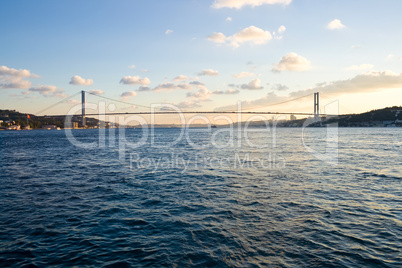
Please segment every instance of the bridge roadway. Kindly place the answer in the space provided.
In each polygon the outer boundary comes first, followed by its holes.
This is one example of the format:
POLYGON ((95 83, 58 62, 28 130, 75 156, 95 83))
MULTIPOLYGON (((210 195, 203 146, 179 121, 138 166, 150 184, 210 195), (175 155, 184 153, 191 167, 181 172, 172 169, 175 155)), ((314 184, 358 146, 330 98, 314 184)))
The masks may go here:
MULTIPOLYGON (((312 113, 301 113, 279 112, 260 112, 240 111, 156 111, 152 112, 126 112, 106 113, 101 115, 128 115, 133 114, 138 115, 159 114, 157 115, 170 114, 222 114, 274 114, 295 115, 315 115, 312 113)), ((85 116, 96 116, 100 114, 92 114, 86 113, 85 116)), ((319 114, 324 116, 326 115, 324 114, 319 114)))
MULTIPOLYGON (((120 115, 148 115, 153 114, 157 115, 180 114, 244 114, 265 115, 301 115, 314 116, 314 113, 310 113, 296 112, 295 113, 289 112, 266 112, 234 111, 179 111, 155 111, 153 112, 125 112, 103 113, 85 113, 85 117, 89 116, 120 115)), ((43 116, 35 116, 38 117, 64 117, 68 115, 45 115, 43 116)), ((331 116, 331 114, 321 114, 318 116, 331 116)), ((70 116, 81 116, 83 115, 76 114, 70 116)), ((340 115, 335 115, 338 116, 340 115)))

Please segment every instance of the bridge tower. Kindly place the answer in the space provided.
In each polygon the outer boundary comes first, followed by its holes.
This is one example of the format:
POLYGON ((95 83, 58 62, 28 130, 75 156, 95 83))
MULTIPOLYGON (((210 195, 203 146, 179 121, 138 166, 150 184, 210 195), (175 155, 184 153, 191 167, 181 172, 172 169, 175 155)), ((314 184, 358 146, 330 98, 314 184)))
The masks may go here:
POLYGON ((82 125, 85 129, 86 125, 85 112, 85 91, 82 90, 81 94, 82 104, 82 125))
POLYGON ((319 92, 315 92, 317 93, 314 93, 314 121, 318 121, 320 120, 319 113, 319 92))

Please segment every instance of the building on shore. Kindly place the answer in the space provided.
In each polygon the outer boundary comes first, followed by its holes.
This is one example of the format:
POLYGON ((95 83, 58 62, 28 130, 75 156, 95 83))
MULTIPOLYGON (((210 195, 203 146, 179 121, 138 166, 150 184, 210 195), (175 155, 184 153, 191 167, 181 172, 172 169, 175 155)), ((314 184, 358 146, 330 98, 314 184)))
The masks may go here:
POLYGON ((6 130, 19 130, 22 128, 18 125, 11 125, 7 127, 6 130))
POLYGON ((44 125, 43 124, 42 129, 53 130, 54 130, 61 129, 59 128, 55 125, 44 125))

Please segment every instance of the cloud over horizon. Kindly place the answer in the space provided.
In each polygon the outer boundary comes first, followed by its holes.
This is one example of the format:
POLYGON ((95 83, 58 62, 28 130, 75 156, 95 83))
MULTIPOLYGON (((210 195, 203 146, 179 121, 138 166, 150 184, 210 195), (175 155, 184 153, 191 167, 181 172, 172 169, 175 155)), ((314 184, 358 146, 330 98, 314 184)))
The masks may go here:
POLYGON ((103 95, 104 92, 101 90, 98 89, 94 89, 89 92, 90 93, 96 95, 103 95))
POLYGON ((120 81, 120 83, 128 85, 146 85, 150 84, 150 82, 149 78, 145 77, 146 78, 142 78, 139 76, 124 76, 120 81))
POLYGON ((166 83, 164 83, 160 84, 153 89, 151 90, 157 92, 166 91, 183 90, 192 90, 193 88, 190 84, 184 83, 177 84, 170 82, 166 83))
POLYGON ((305 58, 293 52, 291 52, 281 58, 280 62, 277 64, 275 64, 272 70, 273 72, 290 71, 300 71, 298 72, 309 70, 311 66, 311 63, 305 58))
POLYGON ((19 69, 19 70, 5 66, 0 66, 0 89, 26 89, 30 87, 31 87, 32 83, 29 81, 24 79, 31 78, 38 78, 39 76, 35 74, 32 74, 29 70, 23 69, 19 69))
POLYGON ((281 91, 287 90, 290 89, 286 86, 281 84, 276 84, 272 86, 272 90, 281 91))
POLYGON ((69 84, 76 85, 81 85, 88 86, 92 84, 93 84, 93 80, 91 79, 85 79, 77 75, 76 75, 72 77, 70 82, 69 83, 69 84))
POLYGON ((181 81, 186 81, 191 79, 187 76, 183 75, 180 75, 176 76, 173 80, 174 82, 181 81))
POLYGON ((391 71, 372 71, 361 74, 349 79, 335 81, 328 83, 321 83, 315 87, 290 93, 291 96, 300 96, 311 93, 316 92, 322 92, 328 95, 336 95, 352 93, 373 92, 381 91, 387 89, 398 88, 402 88, 402 73, 398 74, 391 71))
POLYGON ((259 78, 255 79, 251 81, 247 84, 243 84, 240 86, 242 89, 255 90, 259 90, 264 88, 261 86, 261 82, 259 78))
POLYGON ((120 96, 122 100, 126 100, 132 97, 137 96, 137 93, 134 91, 129 91, 127 92, 123 92, 120 96))
MULTIPOLYGON (((253 108, 272 104, 300 97, 317 92, 323 93, 329 96, 337 96, 345 94, 351 94, 373 92, 377 92, 389 89, 402 88, 402 73, 398 74, 390 71, 372 71, 357 75, 349 79, 333 81, 328 83, 322 83, 318 84, 314 87, 302 90, 291 92, 286 96, 281 96, 271 91, 261 98, 242 101, 242 108, 253 108)), ((216 111, 237 109, 237 105, 227 105, 215 109, 216 111)))
POLYGON ((46 97, 52 97, 65 98, 68 96, 62 92, 64 92, 64 90, 55 86, 51 85, 38 85, 28 89, 29 92, 36 92, 46 97))
POLYGON ((191 92, 187 93, 187 97, 192 98, 203 100, 208 99, 212 93, 213 92, 209 91, 206 87, 201 87, 195 92, 191 92))
POLYGON ((229 88, 229 89, 225 91, 221 90, 217 90, 212 92, 212 94, 221 95, 232 95, 240 93, 240 91, 238 90, 233 89, 229 88))
POLYGON ((210 69, 205 69, 198 74, 198 75, 203 76, 218 76, 219 74, 220 73, 216 70, 210 69))

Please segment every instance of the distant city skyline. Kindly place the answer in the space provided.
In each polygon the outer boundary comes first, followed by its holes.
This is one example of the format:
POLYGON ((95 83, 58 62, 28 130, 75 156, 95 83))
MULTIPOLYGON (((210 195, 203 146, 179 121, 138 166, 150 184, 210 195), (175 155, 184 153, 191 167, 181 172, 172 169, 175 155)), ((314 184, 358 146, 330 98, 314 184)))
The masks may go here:
MULTIPOLYGON (((402 104, 402 40, 401 19, 402 1, 322 1, 318 2, 290 0, 244 0, 106 1, 51 1, 5 0, 0 2, 0 26, 2 40, 0 54, 0 109, 11 109, 34 114, 44 108, 82 90, 114 99, 145 106, 155 103, 169 103, 185 110, 235 109, 240 100, 243 108, 250 109, 303 96, 315 92, 321 92, 323 106, 333 100, 340 100, 340 113, 358 113, 373 109, 402 104)), ((304 98, 297 102, 274 108, 280 111, 313 112, 313 98, 304 98)), ((72 105, 80 102, 79 95, 52 109, 49 114, 64 114, 72 105)), ((139 106, 122 105, 117 107, 117 111, 137 111, 139 106)), ((94 96, 87 101, 98 101, 94 96)))

